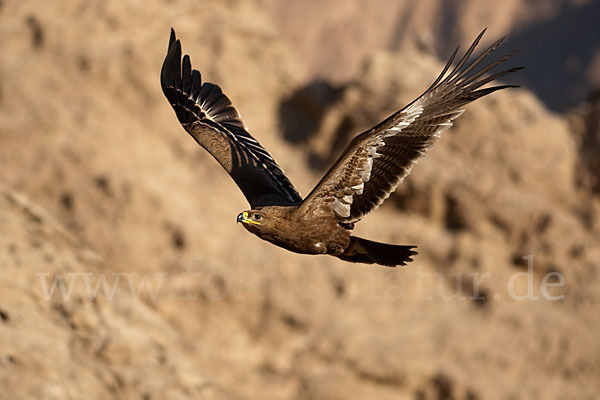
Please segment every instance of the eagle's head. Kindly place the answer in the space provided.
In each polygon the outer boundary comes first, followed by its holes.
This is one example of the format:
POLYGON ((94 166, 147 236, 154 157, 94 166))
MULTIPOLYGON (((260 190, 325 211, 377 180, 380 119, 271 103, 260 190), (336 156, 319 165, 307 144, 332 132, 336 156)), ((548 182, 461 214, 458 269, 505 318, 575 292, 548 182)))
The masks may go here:
POLYGON ((289 217, 294 207, 268 206, 262 207, 257 207, 253 209, 241 212, 237 217, 237 222, 242 224, 248 231, 266 240, 274 239, 282 234, 285 236, 290 233, 286 231, 288 227, 289 217))
POLYGON ((249 231, 256 234, 260 232, 264 232, 269 230, 273 223, 267 211, 260 209, 254 209, 241 212, 237 217, 237 222, 240 223, 249 231))
POLYGON ((251 224, 256 225, 260 225, 262 220, 263 216, 262 212, 259 210, 248 210, 240 213, 237 217, 237 222, 240 223, 251 224))

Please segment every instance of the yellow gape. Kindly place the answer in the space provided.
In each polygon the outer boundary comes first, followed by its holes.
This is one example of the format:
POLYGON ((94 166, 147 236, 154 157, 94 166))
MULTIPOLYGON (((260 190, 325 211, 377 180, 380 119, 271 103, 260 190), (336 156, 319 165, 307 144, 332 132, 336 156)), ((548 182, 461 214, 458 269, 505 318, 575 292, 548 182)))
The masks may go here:
POLYGON ((244 211, 243 214, 244 219, 243 220, 242 222, 254 224, 260 225, 260 223, 252 220, 248 218, 248 212, 244 211))

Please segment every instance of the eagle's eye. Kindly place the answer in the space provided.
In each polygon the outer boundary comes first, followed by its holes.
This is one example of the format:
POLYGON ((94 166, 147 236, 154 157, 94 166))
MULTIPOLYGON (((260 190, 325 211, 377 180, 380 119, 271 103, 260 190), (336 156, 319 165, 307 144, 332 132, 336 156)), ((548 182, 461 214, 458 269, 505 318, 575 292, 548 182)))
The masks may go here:
POLYGON ((259 214, 257 213, 255 215, 254 213, 254 218, 255 220, 259 220, 263 217, 259 214))

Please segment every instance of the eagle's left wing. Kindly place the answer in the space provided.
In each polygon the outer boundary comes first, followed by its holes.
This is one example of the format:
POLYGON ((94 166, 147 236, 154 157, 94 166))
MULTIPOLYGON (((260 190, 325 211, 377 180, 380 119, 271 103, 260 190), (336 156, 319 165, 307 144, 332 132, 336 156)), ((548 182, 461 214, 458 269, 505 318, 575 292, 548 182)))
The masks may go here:
POLYGON ((189 56, 182 57, 181 45, 172 28, 169 44, 169 48, 162 67, 161 76, 161 84, 164 94, 175 111, 180 123, 193 138, 213 156, 230 175, 246 197, 252 208, 261 206, 298 204, 302 199, 294 187, 274 159, 248 131, 238 112, 229 99, 216 84, 202 82, 200 72, 192 69, 189 56))
POLYGON ((476 39, 453 70, 446 75, 458 50, 456 49, 440 75, 430 87, 417 99, 379 124, 354 138, 347 148, 303 202, 298 212, 316 215, 334 215, 340 222, 349 223, 356 222, 366 214, 375 209, 394 191, 397 186, 410 172, 413 166, 439 138, 441 133, 452 126, 452 121, 464 112, 462 107, 479 98, 498 90, 515 86, 503 85, 480 89, 480 87, 520 68, 513 68, 487 76, 483 75, 516 53, 510 53, 496 60, 489 65, 474 71, 489 54, 502 42, 503 38, 494 43, 472 62, 466 64, 483 34, 485 29, 476 39))

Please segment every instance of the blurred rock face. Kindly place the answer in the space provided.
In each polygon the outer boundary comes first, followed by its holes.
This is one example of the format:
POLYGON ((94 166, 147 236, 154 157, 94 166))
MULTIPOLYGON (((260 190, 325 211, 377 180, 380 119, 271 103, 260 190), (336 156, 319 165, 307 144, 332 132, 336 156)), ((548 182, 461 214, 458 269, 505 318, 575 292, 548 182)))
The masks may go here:
POLYGON ((218 83, 242 113, 251 132, 269 149, 303 194, 307 194, 321 174, 350 139, 413 99, 435 79, 443 64, 431 54, 470 41, 488 17, 489 37, 554 18, 563 2, 510 2, 495 10, 477 2, 375 4, 364 9, 354 2, 330 3, 337 13, 319 13, 315 2, 287 4, 264 1, 93 2, 74 0, 48 4, 36 1, 0 3, 0 18, 6 52, 0 63, 0 313, 0 398, 123 398, 127 399, 236 398, 364 398, 463 399, 594 398, 598 391, 598 270, 600 226, 596 178, 596 101, 593 97, 566 118, 549 112, 528 89, 504 91, 471 106, 384 206, 357 226, 360 234, 382 241, 420 245, 416 262, 404 269, 375 268, 289 253, 249 236, 233 222, 237 213, 248 205, 224 171, 184 133, 160 91, 158 75, 172 25, 204 79, 218 83), (329 58, 320 58, 318 52, 336 45, 329 58), (435 26, 431 34, 423 34, 419 26, 435 26), (543 292, 544 282, 557 284, 543 292))
POLYGON ((596 29, 596 22, 600 16, 600 3, 589 0, 565 0, 531 1, 509 0, 492 4, 474 0, 448 1, 444 0, 400 1, 373 0, 366 4, 361 0, 286 2, 263 0, 267 10, 274 18, 282 33, 294 46, 310 75, 338 83, 354 78, 364 62, 370 58, 377 49, 397 50, 419 49, 434 53, 443 58, 448 57, 457 45, 467 46, 485 26, 489 32, 483 40, 483 44, 489 44, 501 36, 508 35, 509 46, 521 50, 520 61, 529 68, 520 73, 519 83, 531 89, 551 110, 563 112, 587 98, 590 85, 598 85, 600 50, 600 30, 596 29))
POLYGON ((600 153, 600 91, 596 90, 590 95, 588 101, 572 111, 569 115, 569 119, 578 144, 579 154, 579 168, 577 176, 577 183, 597 194, 600 193, 600 159, 598 156, 600 153))

